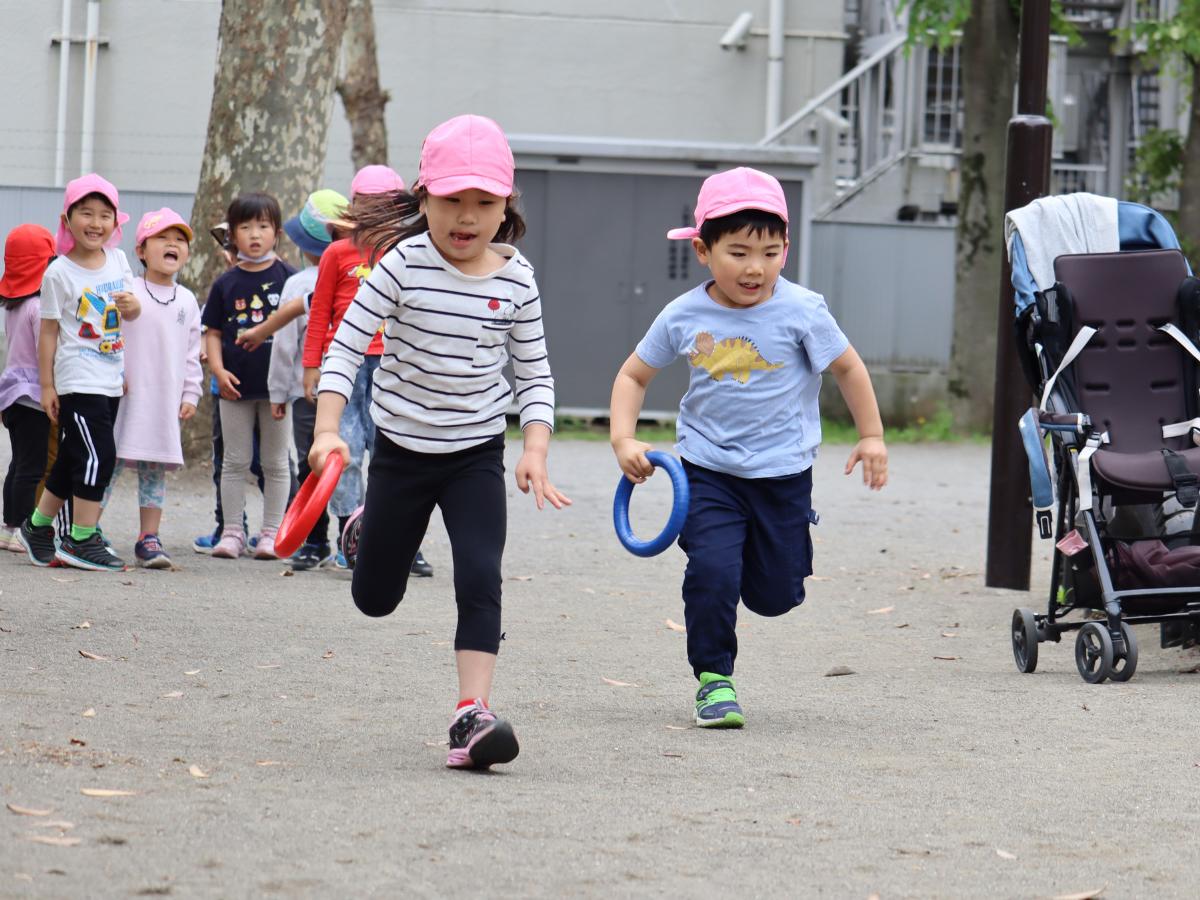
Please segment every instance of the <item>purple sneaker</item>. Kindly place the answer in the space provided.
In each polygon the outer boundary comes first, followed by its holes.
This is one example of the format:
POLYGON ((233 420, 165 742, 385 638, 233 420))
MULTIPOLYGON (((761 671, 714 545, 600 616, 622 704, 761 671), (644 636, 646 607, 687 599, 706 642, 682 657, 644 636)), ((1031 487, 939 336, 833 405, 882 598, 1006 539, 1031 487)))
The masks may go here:
POLYGON ((519 754, 519 746, 511 725, 506 721, 498 719, 481 699, 476 699, 473 705, 459 710, 449 729, 449 743, 450 749, 446 765, 452 768, 471 768, 486 769, 493 765, 511 762, 519 754))
POLYGON ((146 534, 135 543, 135 558, 139 566, 151 569, 169 569, 172 565, 170 558, 166 553, 157 535, 153 534, 146 534))
POLYGON ((349 516, 339 542, 340 552, 337 564, 339 568, 353 569, 359 548, 364 507, 360 505, 349 516), (341 564, 344 559, 345 565, 341 564))

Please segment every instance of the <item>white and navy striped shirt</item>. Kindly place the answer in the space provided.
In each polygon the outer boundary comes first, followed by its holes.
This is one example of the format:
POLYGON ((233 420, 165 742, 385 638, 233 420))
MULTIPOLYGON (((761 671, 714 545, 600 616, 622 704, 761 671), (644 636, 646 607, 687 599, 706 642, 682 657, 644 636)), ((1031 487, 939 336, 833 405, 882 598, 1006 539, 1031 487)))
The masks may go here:
POLYGON ((515 396, 522 429, 535 421, 554 427, 554 386, 545 346, 540 299, 532 267, 512 245, 493 244, 491 248, 508 260, 500 270, 485 276, 465 275, 441 256, 427 233, 404 240, 380 259, 346 311, 323 363, 319 391, 333 391, 349 398, 364 352, 380 325, 384 323, 384 352, 373 382, 371 413, 376 426, 397 445, 416 452, 444 453, 467 449, 504 432, 505 416, 515 396), (515 392, 501 371, 511 355, 516 382, 515 392))

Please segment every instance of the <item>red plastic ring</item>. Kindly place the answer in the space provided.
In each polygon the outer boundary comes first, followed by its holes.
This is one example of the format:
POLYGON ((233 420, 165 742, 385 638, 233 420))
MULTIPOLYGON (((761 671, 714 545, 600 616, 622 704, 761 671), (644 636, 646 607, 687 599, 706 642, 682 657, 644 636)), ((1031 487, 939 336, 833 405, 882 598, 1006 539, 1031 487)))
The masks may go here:
POLYGON ((286 512, 276 536, 275 545, 276 555, 281 558, 289 557, 298 550, 312 529, 335 489, 344 467, 344 461, 340 453, 334 451, 327 456, 324 468, 320 475, 310 473, 286 512))

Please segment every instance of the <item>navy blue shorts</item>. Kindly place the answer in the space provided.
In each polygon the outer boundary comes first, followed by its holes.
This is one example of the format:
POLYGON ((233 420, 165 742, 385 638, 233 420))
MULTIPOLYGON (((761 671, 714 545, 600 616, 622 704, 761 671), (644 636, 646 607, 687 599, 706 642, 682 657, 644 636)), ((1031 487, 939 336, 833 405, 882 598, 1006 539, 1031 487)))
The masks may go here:
POLYGON ((813 548, 809 529, 815 518, 811 506, 812 468, 796 475, 775 478, 747 479, 703 468, 684 460, 691 496, 688 516, 678 542, 689 558, 682 585, 689 660, 697 677, 702 671, 732 676, 737 651, 736 620, 739 598, 749 610, 764 616, 780 616, 802 603, 805 597, 804 579, 812 573, 813 548))

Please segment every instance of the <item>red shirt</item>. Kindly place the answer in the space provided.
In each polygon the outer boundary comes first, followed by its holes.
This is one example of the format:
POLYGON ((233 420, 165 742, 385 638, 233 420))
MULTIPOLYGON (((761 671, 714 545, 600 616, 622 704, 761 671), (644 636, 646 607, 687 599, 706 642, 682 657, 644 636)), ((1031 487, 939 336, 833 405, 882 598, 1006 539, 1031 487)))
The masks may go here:
MULTIPOLYGON (((321 256, 316 284, 312 295, 302 359, 305 368, 316 368, 320 366, 347 309, 353 300, 360 286, 371 273, 366 254, 349 239, 342 239, 332 243, 321 256)), ((383 351, 382 336, 376 332, 366 351, 367 355, 381 355, 383 351)))

